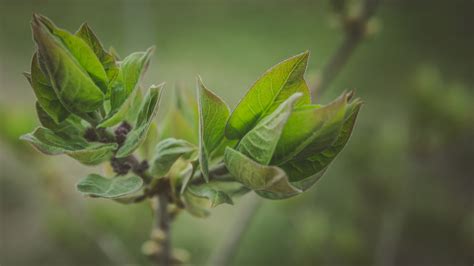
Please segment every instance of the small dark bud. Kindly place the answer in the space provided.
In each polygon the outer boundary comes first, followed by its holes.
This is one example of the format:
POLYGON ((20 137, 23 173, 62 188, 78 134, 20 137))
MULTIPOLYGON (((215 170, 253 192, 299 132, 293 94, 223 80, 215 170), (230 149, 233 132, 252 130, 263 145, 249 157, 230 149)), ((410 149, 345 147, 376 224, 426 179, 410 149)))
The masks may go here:
POLYGON ((129 133, 132 128, 132 126, 128 123, 125 120, 120 126, 115 129, 115 134, 116 140, 119 145, 121 145, 125 142, 127 134, 129 133))
POLYGON ((91 142, 95 142, 99 140, 99 138, 96 132, 93 128, 87 128, 84 133, 84 137, 86 140, 91 142))
POLYGON ((113 171, 119 175, 124 175, 128 173, 132 168, 132 164, 128 161, 125 159, 119 159, 114 157, 114 158, 111 159, 111 165, 113 169, 113 171))
POLYGON ((149 165, 147 161, 145 160, 141 162, 141 163, 136 166, 135 171, 140 173, 144 173, 149 167, 149 165))

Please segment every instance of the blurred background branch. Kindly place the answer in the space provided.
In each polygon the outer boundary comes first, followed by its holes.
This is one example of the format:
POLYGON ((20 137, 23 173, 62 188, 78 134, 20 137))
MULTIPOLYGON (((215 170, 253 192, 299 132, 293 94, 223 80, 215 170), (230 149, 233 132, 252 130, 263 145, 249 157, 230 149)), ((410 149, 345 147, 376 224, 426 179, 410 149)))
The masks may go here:
POLYGON ((367 34, 367 29, 369 21, 374 14, 379 4, 380 0, 364 0, 359 14, 352 16, 349 14, 347 4, 350 1, 344 0, 332 0, 333 7, 335 11, 340 18, 344 29, 344 38, 332 56, 323 68, 318 80, 312 89, 313 100, 317 98, 313 96, 320 95, 328 87, 347 62, 357 47, 367 34))

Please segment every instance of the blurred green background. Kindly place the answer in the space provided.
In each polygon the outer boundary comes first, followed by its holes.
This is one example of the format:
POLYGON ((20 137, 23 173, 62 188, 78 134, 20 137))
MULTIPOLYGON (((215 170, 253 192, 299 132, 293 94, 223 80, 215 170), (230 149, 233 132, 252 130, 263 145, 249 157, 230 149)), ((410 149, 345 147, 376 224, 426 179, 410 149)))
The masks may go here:
MULTIPOLYGON (((474 261, 474 17, 474 0, 432 1, 391 0, 382 2, 371 28, 376 32, 362 43, 330 88, 319 96, 318 102, 326 103, 344 90, 354 88, 365 103, 352 137, 346 148, 319 182, 306 193, 285 201, 264 201, 242 241, 233 265, 472 265, 474 261)), ((185 1, 125 0, 121 1, 77 0, 0 0, 0 265, 96 265, 147 264, 148 260, 141 255, 141 245, 149 236, 152 220, 151 213, 146 203, 130 206, 108 201, 84 198, 74 190, 74 183, 91 170, 64 156, 50 157, 41 155, 25 144, 18 141, 18 136, 31 130, 38 124, 34 114, 34 94, 21 73, 28 70, 34 47, 29 26, 32 11, 42 13, 64 28, 74 32, 84 20, 95 30, 106 46, 113 45, 121 56, 156 44, 157 49, 143 84, 167 82, 168 91, 164 101, 171 101, 172 90, 179 85, 193 93, 196 74, 200 74, 209 87, 234 106, 250 85, 269 67, 290 56, 306 50, 311 50, 307 79, 313 85, 320 71, 344 36, 331 11, 330 1, 185 1)), ((173 225, 173 245, 189 251, 193 264, 204 264, 232 227, 240 212, 248 206, 249 198, 245 196, 232 206, 218 206, 207 219, 197 219, 184 212, 173 225)))

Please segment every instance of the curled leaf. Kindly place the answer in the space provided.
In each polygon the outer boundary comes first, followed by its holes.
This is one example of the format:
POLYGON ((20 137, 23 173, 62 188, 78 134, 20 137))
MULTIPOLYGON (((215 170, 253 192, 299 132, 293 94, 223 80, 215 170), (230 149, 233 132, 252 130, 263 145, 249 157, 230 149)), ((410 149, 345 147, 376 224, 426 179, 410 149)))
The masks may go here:
POLYGON ((28 142, 41 152, 50 155, 54 155, 65 154, 77 160, 86 165, 96 165, 110 159, 112 156, 114 151, 117 147, 117 144, 113 143, 87 143, 84 139, 76 137, 67 138, 56 134, 52 131, 45 128, 39 127, 32 132, 21 136, 20 139, 28 142))
POLYGON ((350 99, 351 93, 344 93, 337 99, 325 106, 307 106, 295 109, 288 120, 277 146, 272 160, 272 164, 278 165, 295 157, 315 154, 330 146, 337 138, 344 122, 344 116, 350 99))
POLYGON ((155 176, 162 176, 166 174, 171 168, 174 163, 180 158, 188 159, 196 152, 196 147, 187 141, 171 138, 160 141, 155 148, 153 159, 151 161, 151 173, 155 176))
POLYGON ((267 166, 258 163, 241 153, 231 148, 226 148, 224 157, 224 161, 229 172, 235 179, 256 192, 263 197, 273 199, 290 197, 302 192, 299 188, 297 188, 290 183, 287 175, 284 170, 276 166, 267 166))
MULTIPOLYGON (((344 118, 344 123, 336 139, 329 147, 318 153, 305 157, 295 157, 279 166, 289 175, 292 182, 300 182, 304 183, 307 178, 312 178, 319 173, 324 171, 342 150, 348 141, 350 137, 359 111, 362 104, 360 100, 354 100, 347 108, 344 118)), ((301 188, 304 189, 308 189, 307 184, 301 188)))
POLYGON ((275 149, 278 143, 286 123, 293 109, 293 104, 303 95, 300 93, 296 93, 291 96, 285 101, 272 113, 260 122, 242 138, 238 146, 238 150, 261 164, 267 165, 271 160, 275 149))
POLYGON ((208 199, 210 203, 210 207, 215 207, 221 204, 226 203, 232 205, 233 205, 233 201, 232 201, 231 197, 224 192, 214 188, 213 187, 205 184, 206 185, 194 186, 190 186, 188 187, 188 191, 197 197, 206 198, 208 199))

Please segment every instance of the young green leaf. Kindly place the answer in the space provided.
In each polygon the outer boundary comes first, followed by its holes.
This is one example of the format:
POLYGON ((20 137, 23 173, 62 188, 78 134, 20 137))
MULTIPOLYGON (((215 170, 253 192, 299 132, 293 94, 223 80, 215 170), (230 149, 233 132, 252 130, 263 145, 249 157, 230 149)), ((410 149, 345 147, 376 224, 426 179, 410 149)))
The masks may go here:
POLYGON ((51 84, 49 80, 42 71, 39 66, 37 53, 34 53, 31 64, 31 74, 26 76, 36 96, 39 103, 45 112, 57 123, 64 121, 70 114, 68 110, 64 107, 58 98, 54 89, 51 84))
POLYGON ((155 146, 156 146, 159 141, 158 131, 158 127, 156 123, 151 123, 144 141, 143 142, 138 149, 138 153, 141 158, 152 158, 154 151, 155 146))
POLYGON ((277 146, 272 160, 272 164, 277 165, 291 159, 306 150, 304 154, 314 154, 331 145, 337 137, 344 121, 344 116, 351 93, 345 93, 329 104, 324 106, 307 106, 294 110, 287 122, 277 146))
POLYGON ((196 147, 190 143, 184 140, 170 138, 162 141, 158 143, 155 149, 154 155, 151 161, 151 168, 150 172, 155 176, 164 176, 171 168, 174 163, 180 158, 189 159, 196 151, 196 147))
POLYGON ((134 100, 136 100, 136 94, 140 92, 139 88, 129 95, 125 102, 119 107, 110 111, 105 118, 101 121, 97 127, 102 128, 112 127, 113 126, 118 124, 122 121, 124 120, 133 104, 134 100))
POLYGON ((119 158, 123 158, 129 155, 135 151, 141 144, 144 141, 151 123, 156 115, 158 109, 161 96, 162 89, 164 84, 154 85, 150 87, 143 101, 138 114, 135 124, 134 128, 128 133, 126 141, 124 143, 117 152, 116 157, 119 158))
MULTIPOLYGON (((348 107, 344 119, 344 123, 336 140, 329 147, 318 153, 305 157, 295 157, 279 166, 289 175, 291 182, 299 182, 311 177, 325 170, 341 151, 344 147, 349 139, 362 103, 358 100, 354 100, 348 107)), ((305 187, 300 187, 304 190, 307 189, 306 185, 305 187)))
POLYGON ((197 197, 206 198, 208 199, 212 208, 224 203, 228 204, 233 205, 233 201, 232 201, 231 197, 224 192, 214 188, 213 186, 206 184, 200 185, 198 186, 194 185, 188 186, 187 192, 188 191, 197 197))
POLYGON ((222 99, 206 88, 199 77, 198 79, 198 107, 200 116, 199 119, 199 151, 200 149, 199 157, 200 167, 204 178, 207 182, 209 179, 209 161, 211 158, 213 151, 220 146, 221 142, 225 141, 224 132, 225 127, 230 111, 226 103, 222 99))
POLYGON ((232 139, 237 139, 242 137, 249 131, 262 119, 267 115, 275 110, 282 102, 295 93, 299 92, 303 94, 302 98, 294 105, 299 106, 310 103, 310 93, 304 78, 309 52, 305 52, 288 59, 276 65, 263 74, 255 83, 240 102, 229 118, 225 131, 227 138, 232 139))
POLYGON ((182 195, 182 199, 187 211, 192 215, 196 217, 203 218, 208 217, 210 213, 208 209, 207 208, 209 204, 209 200, 206 198, 198 197, 193 194, 188 190, 186 190, 182 195))
POLYGON ((94 82, 101 90, 105 94, 108 92, 108 78, 103 66, 94 52, 93 48, 90 47, 86 41, 77 36, 57 27, 51 20, 43 16, 35 14, 33 20, 38 22, 44 25, 54 37, 56 37, 72 56, 75 60, 74 61, 80 65, 87 73, 94 82))
POLYGON ((70 136, 71 138, 62 137, 50 130, 45 128, 39 127, 32 132, 21 136, 20 139, 28 142, 41 152, 50 155, 54 155, 65 154, 77 160, 86 165, 96 165, 110 159, 112 156, 114 151, 117 147, 117 144, 113 143, 89 143, 82 138, 70 136))
POLYGON ((109 198, 117 198, 129 195, 139 190, 143 185, 142 179, 136 176, 119 176, 111 178, 107 178, 96 174, 90 174, 84 178, 79 181, 76 186, 77 190, 82 193, 86 195, 94 197, 109 198))
POLYGON ((239 152, 233 149, 228 147, 225 152, 224 159, 225 164, 230 173, 235 179, 256 192, 263 197, 274 199, 291 197, 301 192, 301 190, 295 187, 289 182, 287 174, 280 168, 276 166, 268 166, 257 163, 250 158, 239 152))
MULTIPOLYGON (((62 42, 57 39, 48 29, 46 25, 35 15, 32 23, 33 35, 38 47, 38 59, 43 71, 49 78, 58 98, 61 102, 63 106, 73 113, 80 115, 85 113, 94 111, 102 105, 104 95, 92 80, 88 74, 72 55, 71 51, 65 48, 62 42)), ((84 43, 87 49, 91 49, 84 43)), ((80 54, 81 58, 86 56, 80 54)))
POLYGON ((145 52, 135 52, 128 56, 121 62, 118 76, 112 85, 110 100, 111 109, 106 118, 100 123, 99 127, 109 127, 119 123, 125 116, 127 112, 132 105, 135 98, 135 93, 138 93, 138 84, 149 64, 151 56, 155 48, 151 47, 145 52))
POLYGON ((272 113, 261 121, 250 131, 243 137, 239 144, 238 149, 241 152, 245 155, 250 157, 260 164, 268 165, 272 158, 275 149, 278 143, 283 130, 292 112, 294 103, 303 95, 300 93, 295 93, 286 100, 272 113))
POLYGON ((174 137, 179 139, 183 139, 192 143, 198 143, 197 131, 193 129, 192 125, 188 122, 181 112, 175 108, 171 107, 161 124, 160 133, 159 132, 160 139, 164 139, 174 137))
POLYGON ((42 126, 51 130, 56 134, 63 136, 82 136, 86 128, 81 124, 80 118, 72 116, 68 117, 67 119, 57 124, 52 117, 44 110, 38 102, 36 102, 36 109, 39 120, 42 126))
POLYGON ((106 73, 109 83, 115 79, 119 73, 119 69, 116 63, 115 57, 109 53, 104 49, 102 44, 96 35, 93 31, 88 25, 87 23, 84 23, 76 33, 76 35, 85 41, 92 49, 97 57, 101 63, 106 73))

